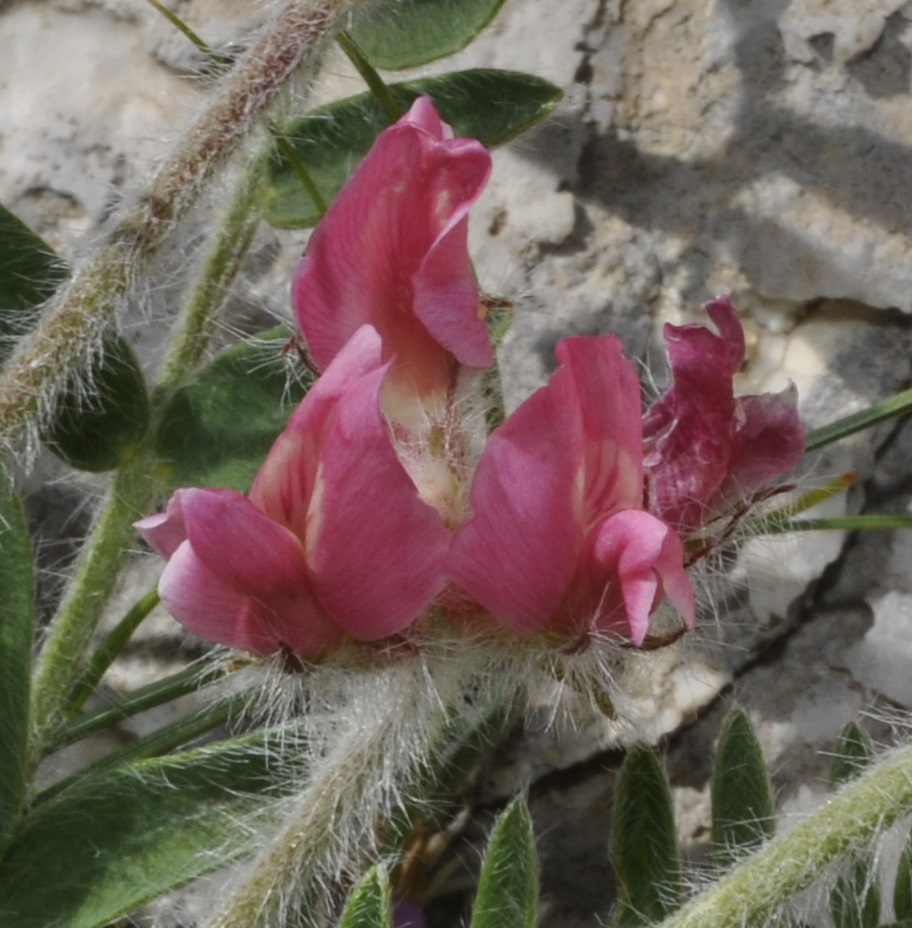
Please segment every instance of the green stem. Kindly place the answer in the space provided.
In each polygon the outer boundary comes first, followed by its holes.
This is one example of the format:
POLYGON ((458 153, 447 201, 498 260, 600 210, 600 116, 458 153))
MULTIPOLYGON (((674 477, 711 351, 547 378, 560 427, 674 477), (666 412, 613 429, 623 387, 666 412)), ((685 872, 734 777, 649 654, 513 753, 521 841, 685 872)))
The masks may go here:
POLYGON ((294 146, 281 132, 276 126, 272 130, 274 140, 280 152, 289 164, 306 190, 321 218, 325 215, 328 207, 326 201, 294 146))
POLYGON ((341 31, 336 37, 337 42, 367 84, 370 91, 381 107, 390 124, 394 123, 404 114, 405 110, 395 99, 386 84, 349 33, 341 31))
POLYGON ((187 23, 157 0, 145 0, 151 6, 171 24, 176 28, 194 45, 209 58, 212 63, 218 70, 223 70, 232 64, 232 59, 228 56, 215 52, 187 23))
POLYGON ((70 697, 68 712, 73 714, 79 711, 113 662, 139 626, 161 601, 157 589, 153 589, 144 596, 131 608, 106 637, 101 645, 94 653, 88 665, 76 683, 70 697))
POLYGON ((277 924, 317 925, 319 916, 302 905, 314 888, 330 885, 351 868, 365 865, 365 853, 376 841, 374 828, 379 816, 387 815, 428 755, 428 750, 446 724, 446 709, 453 706, 462 681, 458 673, 444 667, 432 683, 418 659, 360 679, 362 690, 339 716, 343 720, 328 752, 310 767, 311 773, 279 833, 255 861, 249 875, 207 924, 205 928, 271 928, 277 924))
POLYGON ((113 228, 101 246, 46 306, 39 329, 21 341, 0 376, 0 448, 11 453, 48 409, 73 372, 81 369, 111 322, 142 267, 148 263, 197 200, 217 170, 251 134, 263 114, 304 62, 317 59, 337 21, 358 0, 289 0, 269 22, 257 40, 218 85, 210 105, 193 124, 170 157, 165 160, 142 197, 113 228))
POLYGON ((870 428, 886 420, 906 414, 912 410, 912 389, 907 389, 874 405, 870 408, 843 418, 813 431, 806 437, 806 451, 813 451, 862 430, 870 428))
POLYGON ((33 673, 31 714, 33 739, 31 754, 34 763, 43 752, 45 745, 64 718, 64 709, 103 609, 113 591, 120 567, 135 538, 132 523, 148 511, 154 494, 155 480, 149 471, 147 454, 139 454, 118 471, 86 541, 83 555, 55 616, 33 673))
POLYGON ((770 917, 792 898, 851 855, 869 845, 876 835, 912 812, 912 747, 907 747, 888 757, 878 765, 845 786, 820 809, 788 833, 774 839, 661 924, 660 928, 744 928, 749 925, 770 924, 770 917))
POLYGON ((157 416, 174 393, 203 362, 216 329, 217 313, 249 250, 260 223, 260 207, 268 152, 257 158, 239 181, 232 200, 199 272, 184 313, 172 338, 171 344, 163 362, 153 398, 153 419, 157 416))
MULTIPOLYGON (((44 745, 60 722, 92 637, 134 539, 133 523, 150 509, 157 487, 157 461, 151 436, 146 439, 129 462, 121 468, 87 540, 82 560, 61 604, 39 658, 33 689, 33 730, 37 738, 32 757, 41 756, 44 745)), ((164 362, 153 400, 153 415, 150 433, 154 437, 158 417, 166 401, 202 360, 214 331, 216 312, 249 247, 259 221, 255 206, 262 176, 263 159, 244 177, 199 275, 164 362)), ((87 695, 85 686, 78 684, 77 703, 87 695)), ((99 665, 110 663, 109 655, 98 656, 99 665)), ((121 646, 128 639, 120 634, 113 641, 121 646)))
POLYGON ((197 691, 225 674, 222 668, 210 666, 197 667, 192 666, 163 679, 135 690, 112 705, 86 714, 66 723, 57 731, 53 740, 48 746, 48 751, 54 751, 76 742, 97 731, 104 729, 142 712, 197 691))
POLYGON ((83 784, 90 778, 99 776, 131 763, 148 758, 161 756, 227 723, 241 714, 249 705, 249 697, 241 695, 182 717, 176 722, 141 738, 118 750, 114 751, 37 794, 32 802, 32 808, 52 798, 71 786, 83 784))

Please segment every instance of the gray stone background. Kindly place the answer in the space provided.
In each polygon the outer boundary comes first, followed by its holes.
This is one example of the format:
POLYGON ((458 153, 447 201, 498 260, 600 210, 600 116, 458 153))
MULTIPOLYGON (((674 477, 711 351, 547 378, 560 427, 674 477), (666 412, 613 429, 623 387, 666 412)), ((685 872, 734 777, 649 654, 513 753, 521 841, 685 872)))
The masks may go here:
MULTIPOLYGON (((472 249, 485 286, 518 300, 517 320, 501 351, 509 402, 518 403, 552 369, 553 344, 566 333, 616 332, 662 385, 661 323, 700 319, 700 303, 719 292, 732 292, 748 333, 749 356, 741 391, 775 390, 794 380, 809 427, 855 411, 910 385, 912 281, 912 2, 890 0, 508 0, 501 14, 472 46, 428 72, 480 65, 527 70, 561 85, 566 95, 550 121, 495 155, 495 178, 473 216, 472 249)), ((708 580, 701 630, 680 647, 639 660, 630 675, 631 711, 643 739, 664 744, 686 844, 697 856, 706 840, 709 760, 720 720, 732 705, 745 707, 757 723, 785 822, 822 801, 828 756, 844 723, 872 710, 871 732, 888 743, 897 728, 883 717, 912 707, 912 535, 873 532, 851 537, 836 532, 744 543, 727 577, 708 580)), ((120 201, 133 195, 206 96, 197 52, 141 0, 5 0, 0 12, 0 199, 71 259, 77 259, 120 201)), ((612 897, 606 848, 618 732, 595 718, 568 736, 528 732, 507 745, 478 791, 476 821, 513 787, 528 783, 542 843, 545 925, 598 926, 612 897)), ((802 486, 857 469, 857 484, 826 511, 909 512, 911 435, 905 424, 890 423, 831 448, 807 463, 802 486)), ((289 273, 307 235, 263 229, 228 309, 226 329, 244 333, 286 317, 289 273)), ((25 479, 47 566, 57 571, 86 524, 85 494, 98 490, 92 481, 63 481, 54 462, 43 459, 25 479)), ((150 621, 106 685, 113 691, 168 671, 198 650, 165 615, 150 621)), ((169 4, 215 47, 242 46, 268 10, 267 4, 238 0, 178 0, 169 4)), ((132 306, 124 326, 151 365, 184 268, 177 252, 162 259, 155 287, 132 306)), ((318 101, 362 90, 342 57, 332 54, 314 91, 318 101)), ((137 567, 147 588, 159 565, 147 559, 137 567)), ((187 241, 208 221, 202 208, 188 226, 187 241)), ((186 903, 181 924, 192 924, 192 904, 186 903)))

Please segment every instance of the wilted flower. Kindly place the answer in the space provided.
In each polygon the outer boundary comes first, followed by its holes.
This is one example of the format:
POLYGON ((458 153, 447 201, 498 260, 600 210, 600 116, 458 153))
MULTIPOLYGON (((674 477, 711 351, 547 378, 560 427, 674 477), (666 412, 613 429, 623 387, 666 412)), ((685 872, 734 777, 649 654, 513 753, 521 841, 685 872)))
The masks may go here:
POLYGON ((399 634, 424 612, 443 584, 442 563, 451 536, 435 509, 423 502, 391 443, 387 422, 379 409, 379 393, 390 362, 382 363, 380 337, 367 325, 356 332, 301 403, 267 457, 247 497, 229 490, 185 489, 174 494, 165 513, 137 522, 138 530, 167 561, 158 589, 172 615, 188 628, 209 640, 269 655, 285 648, 303 657, 317 657, 349 637, 365 642, 399 634))
POLYGON ((492 434, 477 467, 470 494, 472 513, 457 531, 446 564, 447 576, 509 629, 518 632, 552 631, 575 637, 597 632, 617 632, 641 644, 646 636, 650 614, 666 596, 690 625, 694 617, 693 595, 683 567, 683 545, 668 524, 643 509, 642 432, 639 385, 634 368, 623 356, 619 340, 612 336, 569 338, 557 345, 559 367, 546 386, 535 392, 492 434))
POLYGON ((733 378, 743 364, 745 353, 744 332, 728 297, 708 302, 706 311, 719 328, 720 336, 701 325, 665 326, 664 335, 673 384, 647 409, 643 421, 647 508, 686 535, 735 506, 745 502, 794 468, 804 451, 805 434, 798 418, 794 386, 780 393, 734 397, 733 378))

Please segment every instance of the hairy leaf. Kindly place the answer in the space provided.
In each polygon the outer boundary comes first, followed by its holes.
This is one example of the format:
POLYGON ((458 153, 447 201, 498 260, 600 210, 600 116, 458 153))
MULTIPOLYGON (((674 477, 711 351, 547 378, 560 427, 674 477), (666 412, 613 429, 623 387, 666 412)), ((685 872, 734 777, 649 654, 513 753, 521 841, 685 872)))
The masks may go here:
POLYGON ((392 928, 392 915, 390 885, 385 871, 375 867, 368 871, 354 889, 345 907, 337 928, 392 928))
POLYGON ((159 759, 140 762, 103 777, 89 778, 84 785, 71 787, 42 805, 21 824, 0 867, 0 924, 26 928, 99 928, 156 896, 175 889, 255 849, 259 829, 250 827, 258 815, 258 827, 271 824, 262 811, 263 795, 275 795, 290 786, 283 771, 283 752, 293 750, 294 737, 273 732, 247 736, 159 759))
POLYGON ((735 711, 726 720, 719 738, 716 754, 712 788, 712 826, 714 854, 719 864, 726 865, 772 836, 774 830, 774 808, 768 775, 760 747, 748 716, 742 711, 735 711))
POLYGON ((620 886, 619 900, 614 917, 614 924, 626 928, 650 925, 661 920, 679 906, 681 874, 672 802, 668 782, 655 754, 648 747, 638 746, 630 750, 621 769, 616 794, 612 840, 612 857, 620 886))
POLYGON ((531 821, 524 802, 517 800, 512 803, 499 818, 492 833, 484 859, 473 909, 471 928, 534 928, 537 921, 538 897, 538 863, 531 821))

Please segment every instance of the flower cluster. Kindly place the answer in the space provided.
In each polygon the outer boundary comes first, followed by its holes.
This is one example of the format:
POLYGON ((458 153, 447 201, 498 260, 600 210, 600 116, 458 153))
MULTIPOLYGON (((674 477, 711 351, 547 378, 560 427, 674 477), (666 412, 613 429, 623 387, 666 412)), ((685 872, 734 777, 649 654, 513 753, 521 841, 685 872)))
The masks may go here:
POLYGON ((667 600, 688 626, 694 621, 694 599, 686 569, 686 542, 744 506, 796 463, 805 444, 792 392, 735 398, 731 381, 745 357, 743 331, 727 298, 706 307, 720 334, 696 325, 665 328, 672 386, 642 414, 637 374, 613 335, 569 338, 557 345, 557 372, 488 437, 484 428, 482 376, 494 361, 480 296, 467 252, 467 214, 488 180, 491 157, 477 141, 456 138, 424 97, 397 124, 383 132, 312 236, 292 285, 296 320, 321 375, 269 453, 247 497, 224 489, 184 489, 174 494, 165 512, 138 522, 139 531, 168 562, 159 585, 164 604, 187 628, 213 641, 266 654, 287 650, 305 659, 319 658, 350 640, 372 642, 411 632, 434 605, 452 621, 514 634, 544 633, 572 641, 607 632, 642 645, 654 610, 667 600))

